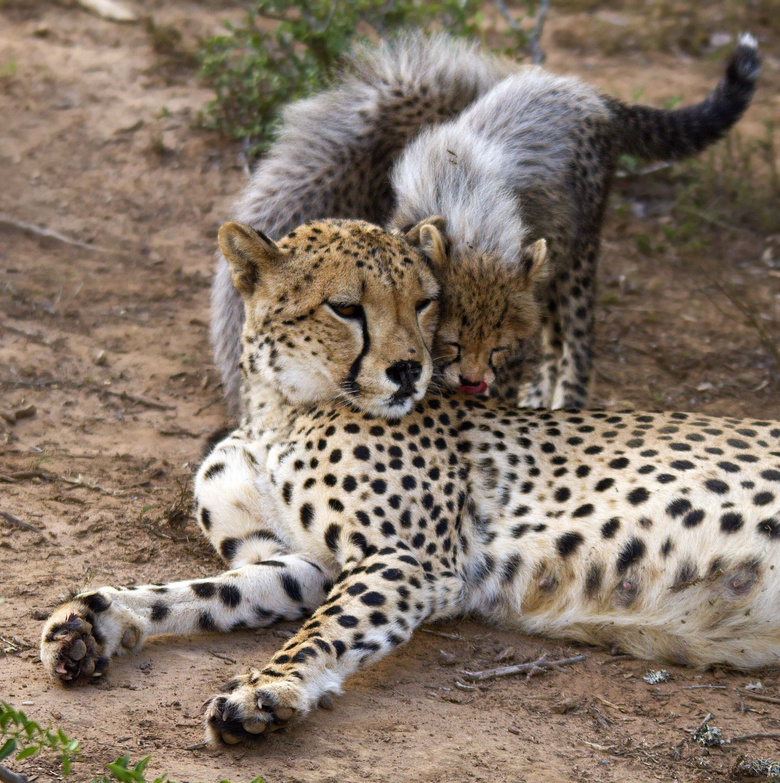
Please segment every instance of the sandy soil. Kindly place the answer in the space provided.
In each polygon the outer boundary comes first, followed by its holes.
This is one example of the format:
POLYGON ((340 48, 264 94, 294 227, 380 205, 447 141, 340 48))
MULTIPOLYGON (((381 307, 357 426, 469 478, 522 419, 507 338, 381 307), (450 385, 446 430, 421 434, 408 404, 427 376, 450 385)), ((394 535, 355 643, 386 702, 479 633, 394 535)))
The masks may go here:
MULTIPOLYGON (((708 712, 725 738, 780 732, 779 704, 756 700, 746 685, 762 680, 764 697, 780 698, 779 673, 696 672, 672 667, 669 683, 649 686, 642 677, 651 665, 600 651, 553 643, 465 621, 421 632, 398 653, 350 681, 334 712, 319 712, 295 731, 277 733, 259 750, 206 750, 201 744, 199 705, 232 674, 269 657, 290 629, 158 642, 114 665, 108 678, 88 688, 67 691, 45 680, 36 652, 42 618, 67 588, 201 577, 222 569, 189 518, 187 487, 206 435, 224 423, 225 414, 207 340, 207 296, 217 227, 244 179, 236 149, 192 125, 209 96, 191 69, 154 53, 143 25, 114 25, 66 4, 0 2, 0 206, 4 217, 45 226, 88 244, 89 249, 31 235, 0 220, 0 509, 25 524, 0 520, 0 694, 44 724, 51 721, 84 743, 70 780, 88 780, 117 755, 153 756, 150 773, 168 772, 178 781, 302 781, 723 781, 740 753, 778 758, 776 739, 742 739, 707 751, 689 737, 708 712), (532 679, 508 678, 465 691, 456 685, 458 668, 481 669, 542 654, 587 653, 586 662, 532 679)), ((780 239, 744 227, 718 228, 706 252, 685 252, 671 243, 651 254, 638 253, 636 234, 656 236, 667 222, 674 189, 647 176, 623 181, 616 190, 604 240, 594 402, 610 406, 660 407, 780 418, 779 371, 762 340, 716 283, 730 286, 756 315, 771 341, 780 337, 780 239)), ((645 101, 702 97, 718 78, 724 55, 688 56, 676 45, 659 52, 627 39, 626 29, 652 29, 658 14, 626 10, 616 2, 594 16, 583 1, 572 11, 552 13, 543 39, 552 69, 581 75, 625 99, 641 87, 645 101)), ((759 134, 763 119, 779 117, 780 69, 777 31, 763 30, 760 12, 732 27, 729 3, 712 3, 699 31, 703 35, 747 27, 762 35, 766 66, 760 92, 741 127, 746 134, 759 134)), ((182 30, 185 46, 219 28, 230 7, 182 0, 135 2, 136 8, 182 30)), ((60 778, 55 765, 36 759, 13 766, 43 781, 60 778)))

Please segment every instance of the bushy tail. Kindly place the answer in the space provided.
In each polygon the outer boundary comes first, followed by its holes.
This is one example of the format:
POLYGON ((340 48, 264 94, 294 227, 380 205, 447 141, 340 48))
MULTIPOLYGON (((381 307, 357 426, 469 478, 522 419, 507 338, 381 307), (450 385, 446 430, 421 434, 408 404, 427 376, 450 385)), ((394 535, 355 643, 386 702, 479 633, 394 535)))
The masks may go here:
POLYGON ((642 106, 625 104, 611 97, 608 102, 616 127, 616 140, 619 152, 626 153, 648 160, 670 160, 679 159, 696 154, 723 137, 742 115, 752 98, 760 71, 761 63, 756 39, 751 34, 742 34, 727 66, 725 76, 709 96, 698 104, 674 110, 665 110, 642 106))

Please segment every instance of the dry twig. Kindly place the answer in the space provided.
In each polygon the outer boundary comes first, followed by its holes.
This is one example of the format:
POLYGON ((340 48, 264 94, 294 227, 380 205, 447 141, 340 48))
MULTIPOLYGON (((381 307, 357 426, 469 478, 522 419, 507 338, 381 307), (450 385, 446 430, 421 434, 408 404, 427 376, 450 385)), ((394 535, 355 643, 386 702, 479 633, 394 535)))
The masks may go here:
POLYGON ((526 679, 551 669, 559 669, 563 666, 583 661, 587 656, 583 654, 554 661, 547 661, 547 653, 535 661, 509 666, 475 672, 461 671, 460 673, 466 678, 473 681, 479 681, 517 674, 526 674, 526 679))
POLYGON ((23 529, 36 533, 41 536, 43 536, 42 531, 38 528, 21 520, 7 512, 0 510, 0 518, 4 519, 9 522, 23 529))

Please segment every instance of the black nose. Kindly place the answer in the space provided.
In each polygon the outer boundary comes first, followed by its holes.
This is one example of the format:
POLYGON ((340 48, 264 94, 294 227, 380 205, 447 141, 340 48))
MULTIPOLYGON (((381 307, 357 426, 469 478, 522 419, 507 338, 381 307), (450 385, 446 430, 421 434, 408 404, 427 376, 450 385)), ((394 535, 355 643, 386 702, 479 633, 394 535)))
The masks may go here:
POLYGON ((414 391, 414 385, 419 379, 422 373, 422 366, 420 362, 414 361, 399 361, 390 366, 386 371, 388 378, 395 383, 399 385, 399 392, 408 394, 414 391))

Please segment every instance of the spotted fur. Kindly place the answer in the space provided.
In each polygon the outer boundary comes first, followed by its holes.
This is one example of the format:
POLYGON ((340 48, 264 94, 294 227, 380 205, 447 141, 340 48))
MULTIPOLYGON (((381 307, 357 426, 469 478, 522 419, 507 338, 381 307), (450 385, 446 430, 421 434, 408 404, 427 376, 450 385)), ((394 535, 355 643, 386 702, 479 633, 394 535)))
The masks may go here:
MULTIPOLYGON (((335 693, 350 674, 380 659, 405 641, 421 623, 468 613, 528 632, 621 648, 635 656, 699 666, 720 662, 745 669, 780 664, 780 423, 677 413, 534 411, 460 394, 430 395, 401 420, 382 419, 343 404, 325 382, 318 402, 304 406, 290 403, 289 386, 274 384, 291 355, 257 350, 265 335, 285 331, 292 342, 325 328, 325 311, 308 312, 272 278, 267 240, 232 222, 221 230, 220 242, 248 308, 244 345, 245 416, 241 426, 213 448, 198 471, 195 488, 198 524, 231 569, 215 577, 127 589, 103 588, 79 594, 58 607, 43 628, 41 659, 51 677, 68 685, 104 674, 113 655, 138 649, 151 634, 190 634, 267 626, 282 619, 303 621, 299 631, 268 662, 231 681, 226 692, 210 699, 206 717, 207 737, 231 743, 246 741, 300 718, 335 693), (250 356, 267 366, 248 367, 250 356), (272 360, 280 370, 267 375, 272 360)), ((342 301, 360 289, 370 332, 370 297, 378 312, 395 313, 398 329, 418 317, 415 294, 398 298, 398 288, 414 290, 430 273, 428 261, 401 239, 360 222, 310 224, 278 244, 279 251, 296 255, 299 274, 311 265, 310 287, 342 301), (363 265, 333 281, 316 261, 340 243, 343 256, 364 259, 363 265)), ((328 377, 320 352, 308 367, 314 377, 328 377)), ((351 346, 353 361, 363 349, 358 341, 351 346)))
MULTIPOLYGON (((522 339, 537 329, 536 313, 527 313, 523 299, 512 298, 529 288, 537 291, 543 305, 542 361, 534 380, 525 389, 520 402, 529 407, 576 408, 585 405, 590 370, 596 263, 605 208, 618 156, 626 152, 650 160, 680 159, 697 153, 718 139, 739 119, 752 97, 761 66, 754 37, 742 36, 718 87, 700 104, 669 111, 625 104, 574 78, 555 76, 539 68, 525 68, 505 78, 451 121, 423 131, 404 151, 391 176, 398 204, 390 226, 411 225, 431 213, 446 218, 452 260, 439 273, 445 293, 436 355, 442 357, 446 379, 451 387, 490 385, 498 369, 518 355, 522 339), (530 246, 546 238, 549 272, 546 278, 535 277, 527 259, 530 246)), ((516 360, 508 368, 516 375, 520 365, 516 360)))

